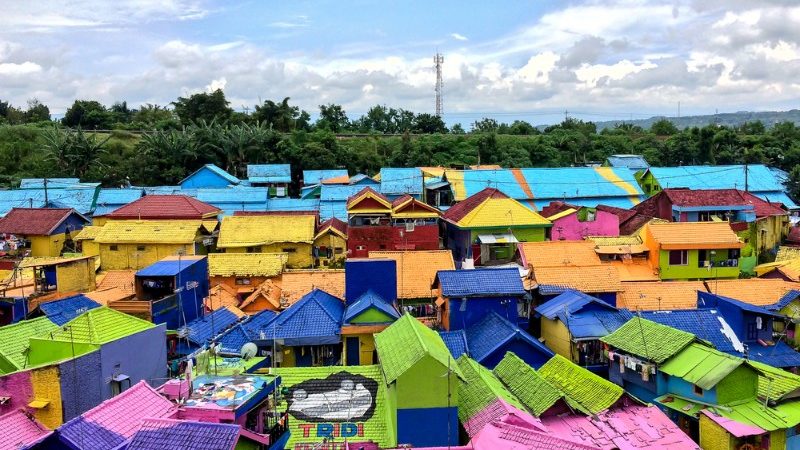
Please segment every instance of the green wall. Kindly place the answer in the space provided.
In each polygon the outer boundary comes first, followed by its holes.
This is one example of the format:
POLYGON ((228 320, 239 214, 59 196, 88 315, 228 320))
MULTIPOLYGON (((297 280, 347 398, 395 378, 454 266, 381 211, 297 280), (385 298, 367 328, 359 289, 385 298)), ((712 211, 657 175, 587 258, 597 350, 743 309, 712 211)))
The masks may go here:
POLYGON ((351 320, 350 323, 359 323, 363 324, 368 323, 383 323, 392 322, 395 320, 387 314, 381 311, 374 308, 368 309, 351 320))
POLYGON ((100 349, 99 345, 77 342, 70 342, 33 338, 29 340, 30 350, 28 356, 28 367, 32 367, 72 358, 81 355, 100 349))
MULTIPOLYGON (((397 379, 395 383, 397 392, 397 409, 448 407, 448 377, 444 376, 448 369, 430 356, 426 356, 397 379)), ((451 370, 450 377, 450 406, 456 406, 458 402, 458 377, 451 370)))
MULTIPOLYGON (((699 259, 699 250, 688 250, 688 265, 669 265, 669 250, 661 250, 659 254, 660 279, 665 280, 702 279, 719 278, 738 278, 740 271, 740 267, 712 267, 710 270, 705 267, 698 267, 699 259)), ((717 250, 717 255, 711 260, 727 260, 727 250, 717 250)))
POLYGON ((716 387, 718 404, 727 404, 731 402, 755 398, 757 393, 758 376, 755 370, 746 365, 741 365, 736 369, 725 377, 716 387))
MULTIPOLYGON (((511 228, 511 231, 518 241, 523 242, 540 242, 545 240, 546 232, 547 227, 521 227, 519 228, 511 228)), ((478 235, 484 234, 503 234, 509 232, 509 227, 497 227, 495 228, 477 228, 471 229, 471 239, 474 244, 477 241, 478 235)))

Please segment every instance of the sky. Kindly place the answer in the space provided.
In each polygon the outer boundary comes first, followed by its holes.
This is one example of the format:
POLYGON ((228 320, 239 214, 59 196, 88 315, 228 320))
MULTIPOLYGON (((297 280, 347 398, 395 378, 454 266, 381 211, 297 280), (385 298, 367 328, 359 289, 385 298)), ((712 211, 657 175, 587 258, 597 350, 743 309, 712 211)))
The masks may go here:
POLYGON ((165 105, 181 96, 222 88, 234 109, 244 111, 265 100, 291 98, 290 102, 316 114, 319 104, 340 103, 353 119, 377 104, 423 112, 434 112, 434 53, 444 54, 444 117, 446 122, 467 124, 486 116, 506 123, 519 119, 539 124, 559 122, 565 115, 593 121, 647 118, 656 115, 684 115, 747 110, 785 110, 797 107, 800 94, 800 4, 797 0, 555 1, 409 1, 391 2, 339 0, 250 1, 174 0, 0 0, 0 99, 22 107, 36 97, 60 116, 75 99, 96 99, 108 105, 121 100, 134 107, 146 103, 165 105))

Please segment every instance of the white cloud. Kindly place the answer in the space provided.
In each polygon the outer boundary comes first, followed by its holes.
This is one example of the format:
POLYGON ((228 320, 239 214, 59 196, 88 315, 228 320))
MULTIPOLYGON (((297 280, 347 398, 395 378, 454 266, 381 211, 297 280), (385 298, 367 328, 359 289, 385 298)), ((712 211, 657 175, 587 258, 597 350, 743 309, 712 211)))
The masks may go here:
POLYGON ((469 39, 465 36, 461 34, 457 33, 451 33, 450 36, 454 39, 460 41, 468 41, 469 39))
POLYGON ((0 63, 0 75, 25 75, 41 71, 43 69, 39 65, 29 61, 20 64, 10 63, 0 63))
POLYGON ((209 85, 207 85, 205 90, 210 93, 215 91, 218 90, 222 90, 224 91, 226 84, 227 86, 227 81, 225 77, 221 77, 223 78, 212 80, 209 85))

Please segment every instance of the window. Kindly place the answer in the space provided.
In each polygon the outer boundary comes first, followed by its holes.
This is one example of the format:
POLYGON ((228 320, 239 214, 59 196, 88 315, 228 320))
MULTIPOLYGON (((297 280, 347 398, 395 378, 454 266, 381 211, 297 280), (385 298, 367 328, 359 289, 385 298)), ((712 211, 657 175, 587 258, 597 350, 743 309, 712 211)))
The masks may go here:
POLYGON ((252 247, 247 247, 246 250, 247 253, 259 253, 261 249, 260 246, 250 246, 252 247))
POLYGON ((336 248, 334 252, 336 254, 342 254, 343 252, 343 248, 336 248))
POLYGON ((728 252, 728 258, 731 259, 739 259, 740 257, 741 252, 740 249, 729 249, 728 252))
POLYGON ((756 316, 756 327, 758 330, 762 330, 763 328, 763 322, 762 317, 758 316, 757 318, 756 316))
POLYGON ((146 247, 143 245, 137 245, 136 250, 139 251, 145 251, 146 247))
POLYGON ((688 265, 688 250, 673 250, 669 252, 669 265, 688 265))
POLYGON ((379 249, 383 250, 386 249, 386 245, 384 244, 380 244, 379 247, 379 249))
POLYGON ((702 396, 703 394, 703 389, 696 385, 693 385, 693 391, 695 395, 702 396))
POLYGON ((703 222, 711 221, 712 219, 711 218, 712 216, 711 212, 705 211, 703 212, 699 212, 698 215, 698 221, 703 222))
POLYGON ((285 253, 296 253, 297 249, 295 248, 282 248, 281 251, 285 253))
POLYGON ((358 251, 362 251, 366 249, 367 248, 363 245, 360 245, 356 247, 357 252, 358 251))
POLYGON ((116 245, 110 245, 110 251, 118 251, 118 246, 116 245))
POLYGON ((252 283, 251 282, 250 278, 241 278, 237 277, 235 280, 235 284, 238 285, 249 285, 252 283))

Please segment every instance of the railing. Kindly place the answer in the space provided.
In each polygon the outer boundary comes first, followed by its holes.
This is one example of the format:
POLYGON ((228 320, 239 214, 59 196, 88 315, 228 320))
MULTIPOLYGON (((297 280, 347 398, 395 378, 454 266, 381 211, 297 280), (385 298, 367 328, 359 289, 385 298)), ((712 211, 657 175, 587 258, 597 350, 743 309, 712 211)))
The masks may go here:
POLYGON ((279 419, 277 423, 269 429, 266 434, 269 438, 270 445, 271 445, 279 441, 283 435, 289 431, 289 417, 288 412, 285 412, 279 419))

